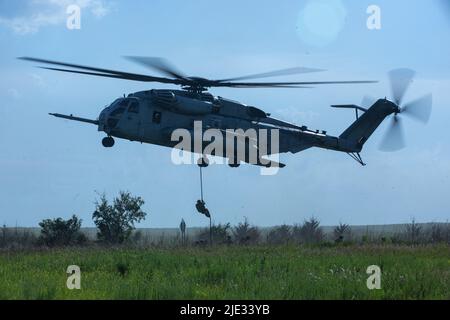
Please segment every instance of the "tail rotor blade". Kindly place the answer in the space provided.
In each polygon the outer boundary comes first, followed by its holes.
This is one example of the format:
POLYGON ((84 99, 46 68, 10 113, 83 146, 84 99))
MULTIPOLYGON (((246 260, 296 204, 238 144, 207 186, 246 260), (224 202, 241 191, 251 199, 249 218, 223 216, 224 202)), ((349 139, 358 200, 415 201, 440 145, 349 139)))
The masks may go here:
POLYGON ((405 105, 402 109, 402 114, 408 115, 412 118, 424 123, 428 122, 431 114, 432 108, 432 93, 422 97, 412 102, 405 105))
POLYGON ((390 80, 392 93, 394 101, 397 105, 401 105, 404 96, 415 75, 415 71, 408 69, 396 69, 389 72, 389 76, 390 80))
POLYGON ((404 148, 405 146, 403 127, 401 120, 398 116, 394 116, 391 123, 389 128, 384 137, 380 145, 380 150, 386 152, 392 152, 400 150, 404 148))

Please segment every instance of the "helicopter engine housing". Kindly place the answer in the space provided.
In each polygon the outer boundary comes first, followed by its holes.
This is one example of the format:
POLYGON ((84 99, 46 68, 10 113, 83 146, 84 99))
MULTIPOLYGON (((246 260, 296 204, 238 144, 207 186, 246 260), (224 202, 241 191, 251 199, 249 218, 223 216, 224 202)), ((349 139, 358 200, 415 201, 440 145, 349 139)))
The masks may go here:
POLYGON ((152 90, 152 101, 159 107, 180 113, 190 115, 200 115, 212 113, 213 107, 212 103, 205 101, 201 101, 187 97, 176 95, 173 91, 169 90, 152 90))

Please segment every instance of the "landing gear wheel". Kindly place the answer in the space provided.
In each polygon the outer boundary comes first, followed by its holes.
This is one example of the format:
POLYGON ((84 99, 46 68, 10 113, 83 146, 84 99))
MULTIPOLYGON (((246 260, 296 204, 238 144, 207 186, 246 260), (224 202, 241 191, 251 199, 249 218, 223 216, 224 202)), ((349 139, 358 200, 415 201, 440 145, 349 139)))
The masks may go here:
POLYGON ((115 142, 113 138, 111 137, 106 137, 102 139, 102 145, 106 148, 110 148, 114 146, 115 142))

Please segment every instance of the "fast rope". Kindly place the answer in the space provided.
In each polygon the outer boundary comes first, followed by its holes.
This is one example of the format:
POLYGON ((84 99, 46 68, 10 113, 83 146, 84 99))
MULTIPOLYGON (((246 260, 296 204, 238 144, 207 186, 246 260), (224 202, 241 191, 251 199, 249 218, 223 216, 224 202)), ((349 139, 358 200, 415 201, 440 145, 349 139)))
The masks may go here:
POLYGON ((212 222, 211 215, 209 211, 206 207, 206 204, 204 200, 203 185, 203 177, 202 168, 208 166, 206 158, 201 158, 198 164, 199 168, 200 180, 200 187, 201 199, 198 201, 196 206, 199 213, 204 214, 208 219, 209 217, 209 242, 211 246, 212 244, 212 222))
POLYGON ((201 201, 204 202, 203 195, 203 179, 202 170, 202 166, 199 166, 200 170, 200 183, 201 197, 201 201))

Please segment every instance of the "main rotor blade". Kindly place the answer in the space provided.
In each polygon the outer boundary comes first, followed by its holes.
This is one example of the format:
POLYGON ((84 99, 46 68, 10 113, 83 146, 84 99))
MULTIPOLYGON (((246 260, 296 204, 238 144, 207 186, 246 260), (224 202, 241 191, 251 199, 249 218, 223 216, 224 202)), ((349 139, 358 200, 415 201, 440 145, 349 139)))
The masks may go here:
POLYGON ((37 67, 42 69, 55 71, 62 72, 79 74, 96 76, 112 78, 128 80, 144 82, 150 82, 151 80, 150 81, 140 77, 138 78, 124 77, 120 75, 115 74, 99 73, 86 71, 57 68, 49 67, 37 67))
POLYGON ((403 127, 400 117, 396 116, 393 116, 391 122, 390 126, 387 131, 380 145, 379 150, 386 152, 391 152, 400 150, 404 148, 405 146, 403 127))
POLYGON ((162 83, 185 84, 181 80, 175 79, 171 79, 131 73, 107 69, 86 66, 55 61, 26 57, 21 57, 17 59, 35 62, 54 65, 61 66, 90 71, 94 72, 82 72, 82 71, 57 68, 42 67, 42 68, 50 70, 91 75, 122 79, 146 82, 158 82, 162 83))
POLYGON ((248 83, 244 82, 219 82, 209 84, 213 87, 265 87, 276 86, 300 86, 332 84, 361 84, 376 83, 379 81, 315 81, 311 82, 252 82, 248 83))
POLYGON ((168 61, 162 58, 156 57, 129 56, 125 56, 125 58, 142 65, 159 71, 169 76, 173 77, 177 79, 181 79, 185 80, 188 78, 180 72, 174 67, 170 65, 168 61))
POLYGON ((402 113, 411 117, 421 122, 426 123, 428 122, 431 114, 432 108, 432 94, 428 94, 416 100, 405 105, 402 109, 402 113))
POLYGON ((389 72, 389 76, 390 80, 392 95, 395 103, 400 106, 402 102, 403 98, 413 79, 415 75, 415 71, 408 69, 396 69, 389 72))
POLYGON ((235 85, 237 86, 231 86, 227 88, 245 88, 249 89, 254 88, 260 89, 269 88, 283 88, 300 89, 310 89, 315 87, 309 86, 302 86, 284 85, 277 85, 259 86, 241 86, 235 85))
POLYGON ((238 77, 218 80, 216 81, 223 82, 236 81, 254 79, 258 79, 272 77, 290 75, 308 73, 319 72, 326 71, 322 69, 309 68, 303 67, 295 67, 293 68, 283 69, 274 71, 256 74, 249 75, 238 77))

